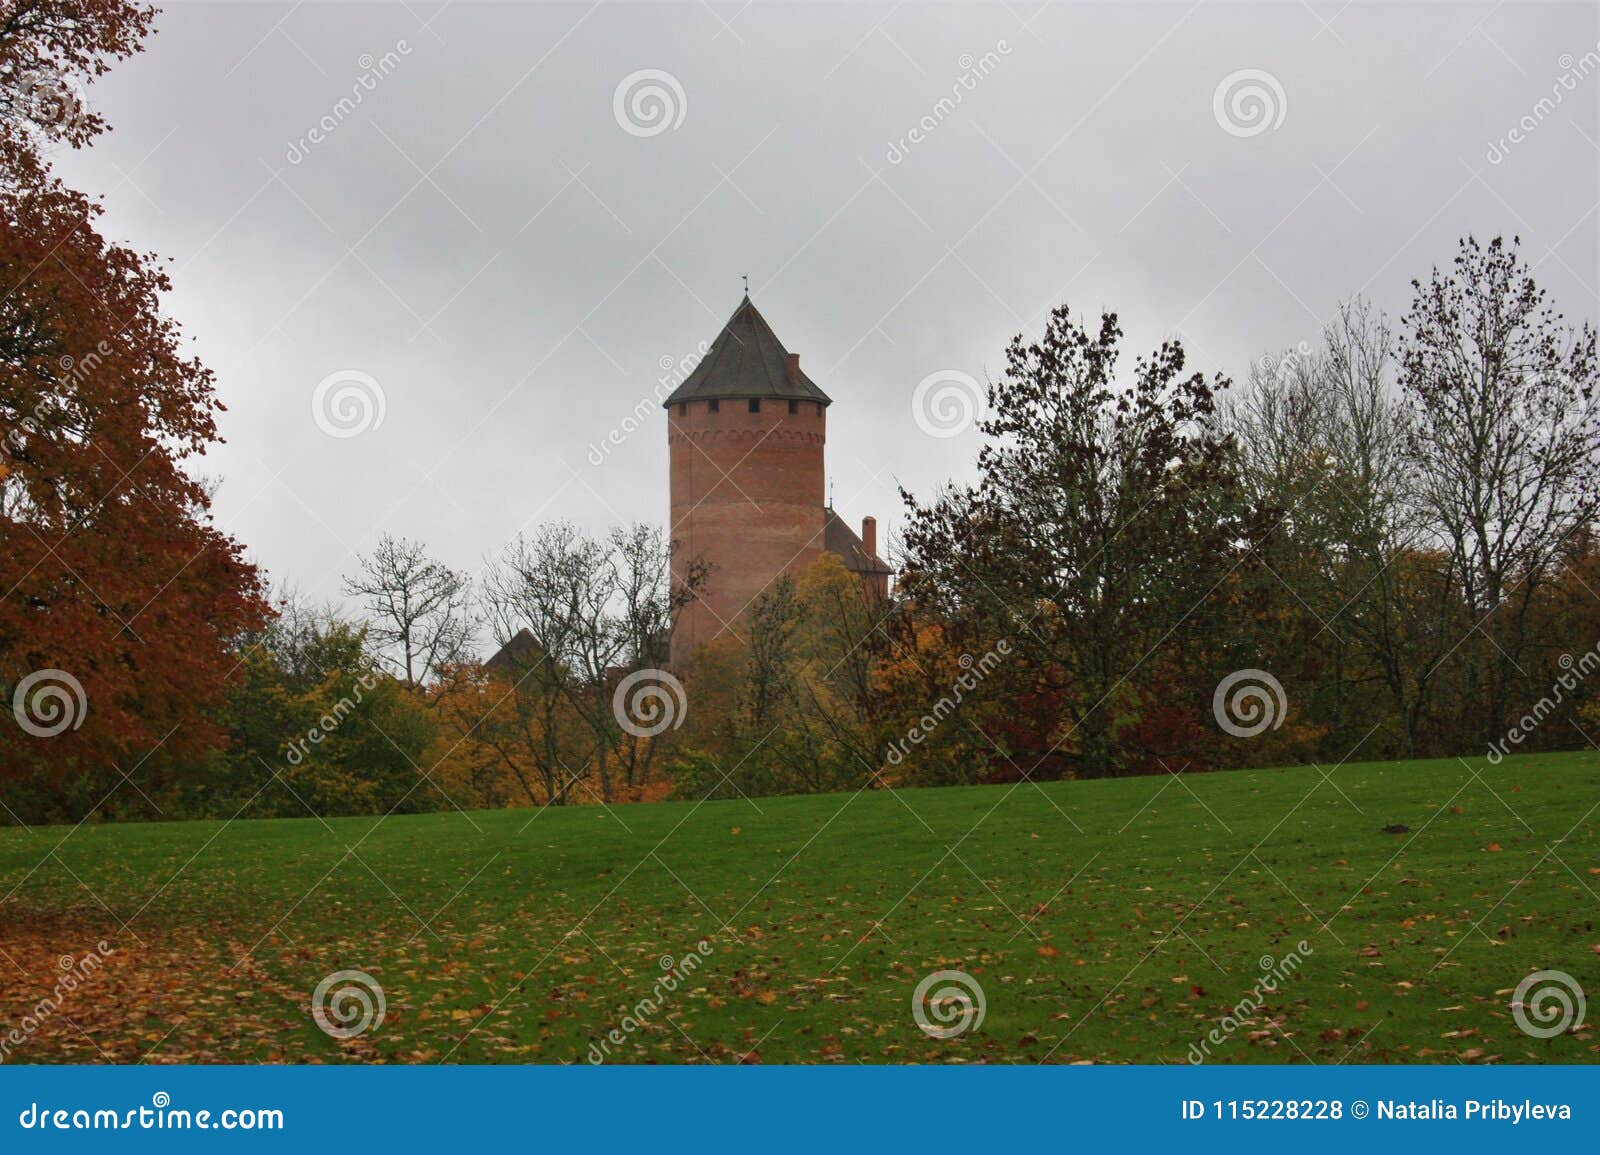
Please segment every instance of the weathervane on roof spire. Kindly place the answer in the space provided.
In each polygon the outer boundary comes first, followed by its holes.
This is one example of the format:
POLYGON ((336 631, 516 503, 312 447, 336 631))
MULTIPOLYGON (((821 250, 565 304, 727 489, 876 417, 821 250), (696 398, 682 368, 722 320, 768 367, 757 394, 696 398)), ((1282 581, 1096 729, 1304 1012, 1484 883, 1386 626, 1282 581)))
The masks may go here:
POLYGON ((749 292, 748 274, 743 274, 744 293, 748 298, 749 292))

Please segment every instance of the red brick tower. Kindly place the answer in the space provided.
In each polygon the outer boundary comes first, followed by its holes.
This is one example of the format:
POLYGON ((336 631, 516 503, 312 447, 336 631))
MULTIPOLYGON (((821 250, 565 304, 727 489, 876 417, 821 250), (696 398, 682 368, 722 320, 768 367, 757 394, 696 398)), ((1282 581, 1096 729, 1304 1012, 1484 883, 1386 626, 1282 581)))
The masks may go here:
POLYGON ((675 578, 692 558, 702 558, 712 569, 698 599, 681 610, 673 625, 669 661, 684 669, 697 648, 719 636, 746 637, 743 616, 781 574, 800 572, 819 557, 825 545, 824 443, 829 397, 799 369, 799 356, 788 352, 746 295, 693 373, 664 402, 669 418, 670 501, 675 578))

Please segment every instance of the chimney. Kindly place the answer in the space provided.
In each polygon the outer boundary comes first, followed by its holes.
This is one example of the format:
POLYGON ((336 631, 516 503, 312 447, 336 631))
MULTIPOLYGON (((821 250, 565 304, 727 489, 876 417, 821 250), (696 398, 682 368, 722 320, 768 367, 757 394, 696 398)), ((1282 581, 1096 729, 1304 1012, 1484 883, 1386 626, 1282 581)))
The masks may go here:
POLYGON ((861 538, 863 545, 863 549, 869 561, 877 558, 876 547, 877 543, 876 524, 876 519, 871 516, 863 517, 861 528, 861 538))
POLYGON ((799 383, 800 372, 799 369, 799 362, 800 358, 798 353, 787 353, 787 373, 789 384, 797 386, 799 383))

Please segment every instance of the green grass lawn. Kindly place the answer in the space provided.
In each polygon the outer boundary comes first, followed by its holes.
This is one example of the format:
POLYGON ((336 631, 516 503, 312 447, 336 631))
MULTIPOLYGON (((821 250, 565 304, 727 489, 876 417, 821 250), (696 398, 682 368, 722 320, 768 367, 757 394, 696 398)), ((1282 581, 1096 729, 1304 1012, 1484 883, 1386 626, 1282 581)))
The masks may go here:
POLYGON ((11 1049, 6 1061, 324 1061, 579 1062, 652 990, 665 955, 681 961, 704 939, 709 955, 648 1022, 611 1045, 612 1060, 644 1062, 845 1062, 1108 1061, 1181 1062, 1302 939, 1310 949, 1249 1022, 1210 1048, 1215 1062, 1596 1062, 1600 1041, 1588 1026, 1544 1040, 1520 1032, 1509 1009, 1512 988, 1537 968, 1566 970, 1600 999, 1600 757, 1591 752, 1470 762, 1389 763, 1105 781, 671 804, 352 819, 137 824, 0 830, 0 1035, 21 1023, 69 965, 106 940, 115 953, 11 1049), (380 1026, 344 1043, 324 1035, 309 1014, 312 989, 337 969, 366 970, 382 984, 388 1010, 380 1026), (933 970, 965 970, 982 986, 987 1008, 981 1027, 953 1039, 928 1038, 912 1018, 912 990, 933 970))

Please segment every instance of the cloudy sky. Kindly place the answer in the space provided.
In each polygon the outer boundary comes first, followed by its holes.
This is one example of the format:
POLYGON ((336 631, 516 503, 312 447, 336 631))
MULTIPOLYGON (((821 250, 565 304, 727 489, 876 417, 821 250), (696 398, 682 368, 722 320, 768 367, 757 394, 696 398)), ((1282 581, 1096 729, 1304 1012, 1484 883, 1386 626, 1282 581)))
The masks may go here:
POLYGON ((105 199, 110 236, 172 258, 171 310, 219 378, 226 440, 201 466, 218 481, 217 518, 275 578, 327 597, 382 530, 426 540, 453 565, 470 568, 520 529, 559 515, 591 527, 667 516, 665 420, 657 407, 636 431, 630 417, 670 366, 713 338, 749 280, 756 304, 831 397, 828 464, 840 512, 896 524, 898 483, 920 492, 969 469, 976 436, 930 437, 914 419, 913 394, 929 375, 996 372, 1011 335, 1036 332, 1054 304, 1121 313, 1133 351, 1178 334, 1198 368, 1243 377, 1262 352, 1314 341, 1336 302, 1359 291, 1398 315, 1412 278, 1449 259, 1459 234, 1518 233, 1541 281, 1571 319, 1600 316, 1596 205, 1600 197, 1600 18, 1592 4, 972 4, 558 3, 206 4, 170 0, 148 51, 91 87, 88 99, 115 127, 89 151, 58 158, 68 181, 105 199), (382 399, 381 417, 337 402, 382 399))

